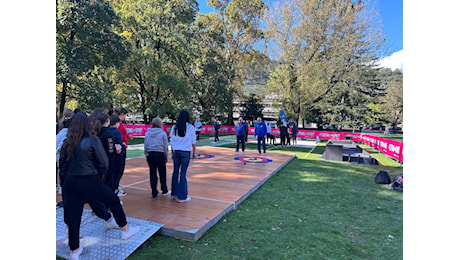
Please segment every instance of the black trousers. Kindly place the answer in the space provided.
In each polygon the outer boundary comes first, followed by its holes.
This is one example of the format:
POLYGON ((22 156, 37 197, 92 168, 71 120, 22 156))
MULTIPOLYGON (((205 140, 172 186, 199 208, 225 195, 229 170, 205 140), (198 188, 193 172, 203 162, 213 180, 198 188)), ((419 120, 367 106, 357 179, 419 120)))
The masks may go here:
POLYGON ((286 145, 286 137, 283 133, 283 135, 280 135, 280 145, 286 145))
POLYGON ((117 190, 120 182, 124 172, 126 160, 126 151, 127 150, 123 149, 120 155, 117 156, 117 161, 116 166, 118 169, 118 175, 116 178, 115 176, 116 180, 115 186, 117 190))
POLYGON ((243 136, 238 136, 237 134, 236 138, 237 136, 237 143, 236 148, 237 152, 239 149, 239 145, 241 142, 242 146, 242 150, 244 153, 245 149, 245 138, 244 134, 243 136))
POLYGON ((166 158, 164 153, 162 152, 148 152, 147 161, 149 167, 150 177, 150 183, 152 191, 152 196, 156 197, 158 194, 157 186, 158 180, 158 175, 160 180, 161 189, 163 193, 167 193, 168 191, 167 185, 166 182, 166 158), (157 172, 158 170, 158 174, 157 176, 157 172))
POLYGON ((62 193, 64 204, 64 215, 65 221, 68 226, 68 231, 69 247, 71 251, 79 248, 80 227, 84 204, 87 201, 106 204, 105 205, 110 209, 117 224, 121 227, 125 226, 127 223, 126 216, 120 203, 119 197, 105 184, 102 181, 98 175, 77 176, 69 175, 71 176, 66 176, 64 180, 62 193))
POLYGON ((196 140, 200 140, 200 132, 202 131, 195 131, 196 135, 196 140))

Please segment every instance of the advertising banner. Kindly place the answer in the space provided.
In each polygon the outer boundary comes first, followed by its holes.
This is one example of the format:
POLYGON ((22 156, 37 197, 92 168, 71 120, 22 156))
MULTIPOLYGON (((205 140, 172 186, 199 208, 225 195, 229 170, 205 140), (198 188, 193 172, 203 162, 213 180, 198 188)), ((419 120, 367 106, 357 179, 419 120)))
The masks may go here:
POLYGON ((401 162, 403 162, 403 142, 393 140, 371 135, 363 134, 361 136, 361 141, 365 144, 370 146, 378 150, 386 155, 391 157, 401 162))
MULTIPOLYGON (((305 130, 299 130, 297 137, 301 138, 314 139, 318 138, 322 140, 343 140, 350 139, 357 142, 362 142, 403 163, 403 142, 401 142, 385 138, 372 135, 358 133, 325 131, 305 130)), ((146 130, 152 126, 149 125, 124 125, 129 135, 134 136, 145 136, 146 130)), ((219 131, 221 133, 236 133, 235 126, 226 126, 222 125, 219 131)), ((214 125, 203 125, 200 133, 214 133, 214 125)), ((169 135, 172 125, 164 125, 163 130, 169 135)), ((272 134, 279 137, 280 133, 278 128, 272 128, 271 131, 272 134)), ((254 127, 249 127, 249 135, 254 135, 254 127)))

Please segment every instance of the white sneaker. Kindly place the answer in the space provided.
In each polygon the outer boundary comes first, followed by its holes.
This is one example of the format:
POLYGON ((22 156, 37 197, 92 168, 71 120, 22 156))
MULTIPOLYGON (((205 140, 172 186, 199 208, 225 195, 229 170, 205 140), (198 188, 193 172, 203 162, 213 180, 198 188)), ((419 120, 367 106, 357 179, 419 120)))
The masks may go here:
POLYGON ((182 200, 181 200, 177 198, 176 199, 177 202, 181 203, 186 202, 191 200, 191 199, 188 195, 187 198, 182 200))
POLYGON ((136 234, 140 231, 140 227, 138 226, 131 226, 131 225, 129 226, 127 231, 122 231, 122 235, 121 236, 123 240, 124 240, 128 239, 136 234))
POLYGON ((168 193, 162 193, 162 196, 167 196, 171 194, 171 191, 166 192, 168 193))
POLYGON ((128 194, 120 188, 118 188, 118 193, 117 194, 120 198, 121 196, 125 196, 128 194))
POLYGON ((71 253, 70 255, 70 259, 73 260, 78 260, 80 255, 81 255, 81 254, 83 250, 83 248, 80 244, 78 251, 74 253, 71 253))
POLYGON ((58 184, 57 183, 56 190, 59 195, 63 194, 62 193, 62 189, 60 185, 58 184))
POLYGON ((106 229, 112 229, 119 228, 118 224, 116 222, 112 216, 110 219, 106 221, 106 229))

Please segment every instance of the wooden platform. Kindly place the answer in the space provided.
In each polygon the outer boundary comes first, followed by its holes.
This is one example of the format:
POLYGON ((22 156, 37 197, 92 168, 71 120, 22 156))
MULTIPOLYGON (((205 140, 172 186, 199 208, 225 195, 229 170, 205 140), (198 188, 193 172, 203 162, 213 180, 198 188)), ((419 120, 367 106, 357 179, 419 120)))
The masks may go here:
MULTIPOLYGON (((257 151, 249 151, 236 153, 234 149, 206 146, 197 148, 197 153, 213 155, 213 158, 191 160, 187 173, 188 191, 191 201, 179 203, 167 196, 159 195, 156 199, 151 196, 148 165, 145 157, 127 159, 125 171, 120 184, 128 195, 120 198, 123 202, 123 207, 128 217, 150 221, 163 224, 159 232, 165 235, 189 241, 196 241, 222 217, 237 206, 253 192, 295 157, 295 154, 278 153, 269 151, 266 155, 258 155, 257 151), (233 158, 240 156, 251 157, 261 157, 273 160, 267 163, 244 163, 233 158)), ((173 166, 170 153, 167 165, 167 179, 168 189, 171 189, 171 179, 173 166)), ((56 196, 59 202, 60 197, 56 196)))

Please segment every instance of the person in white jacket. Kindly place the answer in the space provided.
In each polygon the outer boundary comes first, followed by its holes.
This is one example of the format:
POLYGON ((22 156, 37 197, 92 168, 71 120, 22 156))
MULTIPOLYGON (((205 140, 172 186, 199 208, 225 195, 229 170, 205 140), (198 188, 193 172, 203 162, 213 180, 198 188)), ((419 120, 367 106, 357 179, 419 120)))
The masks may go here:
POLYGON ((194 126, 190 122, 188 110, 182 110, 175 125, 171 129, 170 136, 170 140, 172 152, 172 156, 174 168, 172 178, 172 185, 171 196, 179 202, 185 202, 190 200, 188 193, 186 174, 190 161, 190 157, 195 158, 196 138, 195 130, 194 126))
POLYGON ((168 155, 168 141, 166 133, 163 129, 162 118, 157 117, 152 120, 152 127, 148 129, 145 135, 144 148, 144 153, 146 157, 150 172, 150 183, 152 191, 152 197, 156 198, 159 193, 157 189, 158 178, 159 176, 162 194, 162 195, 166 195, 170 194, 167 187, 166 180, 166 166, 168 155), (158 175, 156 174, 158 169, 158 175))

